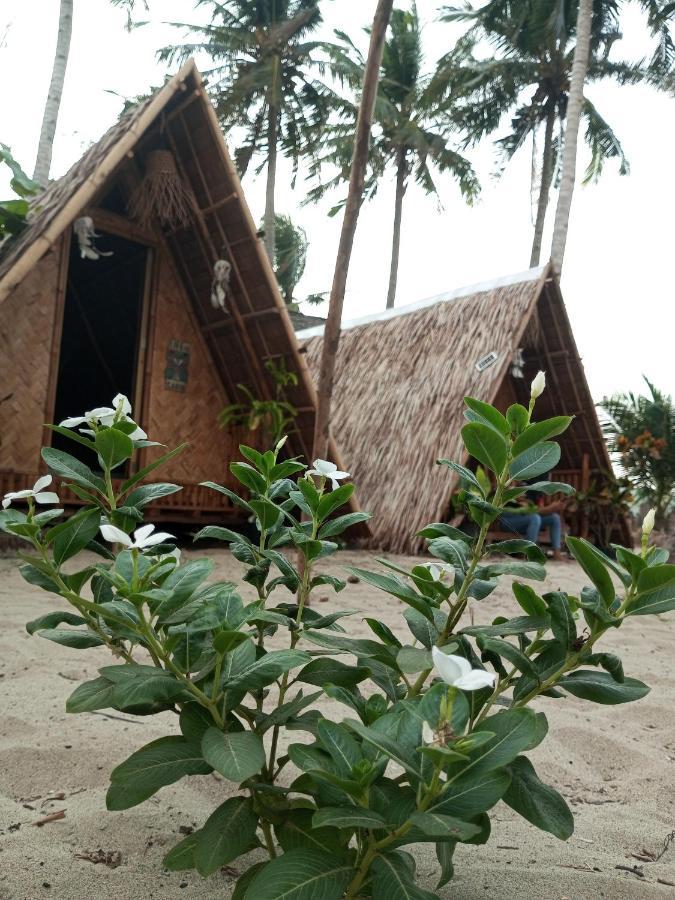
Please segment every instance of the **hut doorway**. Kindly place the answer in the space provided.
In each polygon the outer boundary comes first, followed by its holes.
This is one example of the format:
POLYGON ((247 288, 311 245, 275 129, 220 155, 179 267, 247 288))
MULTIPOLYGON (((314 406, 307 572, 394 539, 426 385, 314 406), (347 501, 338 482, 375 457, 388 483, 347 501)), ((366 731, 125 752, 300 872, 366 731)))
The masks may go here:
MULTIPOLYGON (((109 406, 112 399, 118 392, 124 394, 133 402, 138 395, 140 338, 150 249, 144 245, 117 235, 104 233, 96 241, 97 250, 107 253, 94 260, 81 258, 77 241, 71 242, 63 315, 53 421, 57 423, 68 417, 79 415, 96 407, 109 406)), ((54 433, 52 445, 74 452, 73 443, 54 433)))

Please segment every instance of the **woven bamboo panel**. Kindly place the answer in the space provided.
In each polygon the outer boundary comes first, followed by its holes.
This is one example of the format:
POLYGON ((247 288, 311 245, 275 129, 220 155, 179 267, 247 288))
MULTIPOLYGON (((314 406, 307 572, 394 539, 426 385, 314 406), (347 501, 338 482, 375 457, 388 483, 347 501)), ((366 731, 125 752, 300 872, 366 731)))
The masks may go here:
POLYGON ((11 398, 0 404, 0 468, 24 473, 36 471, 40 463, 40 449, 42 445, 42 426, 46 420, 46 406, 56 302, 59 261, 59 248, 57 247, 42 258, 4 303, 0 317, 0 399, 11 393, 11 398))
MULTIPOLYGON (((153 326, 149 344, 152 352, 149 389, 146 398, 144 422, 150 437, 172 448, 183 442, 188 442, 188 448, 162 469, 162 477, 180 482, 194 483, 203 480, 223 481, 233 449, 231 437, 218 428, 217 416, 228 400, 189 308, 189 301, 168 260, 163 256, 159 262, 153 326), (171 341, 184 343, 190 356, 187 365, 187 381, 184 391, 171 389, 166 381, 167 355, 171 341)), ((162 448, 150 451, 149 460, 161 454, 162 448)))

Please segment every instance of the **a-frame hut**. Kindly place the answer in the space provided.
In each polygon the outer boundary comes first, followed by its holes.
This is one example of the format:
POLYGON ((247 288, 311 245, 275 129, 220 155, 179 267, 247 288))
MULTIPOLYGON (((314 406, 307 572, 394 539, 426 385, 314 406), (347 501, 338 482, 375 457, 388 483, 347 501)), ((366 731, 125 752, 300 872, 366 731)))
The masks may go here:
MULTIPOLYGON (((417 303, 344 323, 337 363, 333 423, 346 464, 358 487, 361 506, 374 515, 370 523, 373 546, 397 552, 417 552, 422 544, 413 535, 428 522, 448 520, 451 500, 458 483, 449 469, 435 465, 437 458, 461 459, 463 455, 460 432, 463 421, 463 397, 469 395, 496 405, 503 412, 512 402, 528 403, 530 381, 540 368, 547 372, 547 389, 537 403, 537 419, 566 413, 576 416, 571 428, 561 438, 562 457, 553 477, 586 491, 592 479, 602 480, 612 468, 557 280, 546 266, 511 277, 447 293, 417 303)), ((321 326, 297 333, 306 351, 311 371, 318 373, 323 330, 321 326)), ((629 539, 626 523, 621 521, 621 537, 629 539)))
MULTIPOLYGON (((238 456, 237 445, 249 436, 234 428, 224 431, 216 426, 219 410, 242 399, 236 385, 243 384, 260 400, 275 397, 275 385, 265 365, 271 361, 297 374, 297 385, 286 388, 285 397, 299 411, 289 443, 290 452, 310 459, 316 393, 282 299, 198 71, 190 61, 162 89, 121 118, 62 178, 51 184, 35 202, 30 227, 0 250, 0 398, 6 398, 0 405, 0 494, 32 485, 41 470, 40 448, 44 442, 57 445, 60 438, 41 426, 107 404, 118 391, 132 399, 135 418, 153 438, 172 447, 187 440, 190 447, 162 470, 162 478, 182 483, 183 491, 163 499, 152 515, 181 521, 231 518, 238 512, 225 497, 198 485, 206 479, 232 485, 227 463, 238 456), (153 154, 179 182, 190 213, 173 227, 156 218, 133 216, 134 198, 152 173, 153 154), (210 290, 218 260, 230 265, 224 310, 212 306, 210 290), (83 258, 76 232, 86 216, 90 218, 98 236, 92 240, 100 258, 83 258)), ((146 449, 139 464, 146 464, 158 450, 146 449)))

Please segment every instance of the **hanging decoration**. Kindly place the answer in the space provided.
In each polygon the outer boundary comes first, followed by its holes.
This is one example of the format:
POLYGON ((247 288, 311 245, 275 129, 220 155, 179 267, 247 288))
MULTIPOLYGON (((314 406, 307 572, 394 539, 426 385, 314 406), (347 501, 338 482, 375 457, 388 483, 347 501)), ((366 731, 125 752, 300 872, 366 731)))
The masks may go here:
POLYGON ((513 378, 522 379, 524 378, 524 371, 525 361, 522 348, 517 348, 514 353, 511 364, 510 373, 513 378))
POLYGON ((165 380, 166 389, 184 393, 188 383, 190 355, 190 344, 179 340, 174 339, 169 341, 166 354, 166 365, 164 374, 165 380))
POLYGON ((114 255, 112 251, 100 251, 94 244, 94 239, 102 236, 96 233, 92 217, 87 216, 83 216, 74 221, 73 229, 78 241, 81 258, 96 261, 101 257, 110 256, 114 255))
POLYGON ((214 264, 210 299, 212 307, 227 312, 226 301, 230 288, 230 281, 232 266, 228 260, 222 259, 218 259, 214 264))
POLYGON ((174 157, 169 150, 159 149, 148 152, 146 160, 146 171, 143 180, 131 197, 128 208, 131 216, 141 225, 148 226, 156 219, 164 226, 172 230, 186 226, 192 221, 196 205, 191 189, 184 184, 178 171, 174 157))

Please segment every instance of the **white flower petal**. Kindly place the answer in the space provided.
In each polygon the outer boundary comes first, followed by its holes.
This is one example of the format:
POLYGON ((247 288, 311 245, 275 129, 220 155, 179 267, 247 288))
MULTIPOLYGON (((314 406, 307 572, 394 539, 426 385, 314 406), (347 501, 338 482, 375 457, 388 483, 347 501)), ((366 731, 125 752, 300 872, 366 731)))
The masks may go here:
POLYGON ((545 390, 545 374, 543 371, 539 371, 531 384, 531 398, 534 399, 538 398, 545 390))
POLYGON ((140 544, 142 542, 153 532, 155 528, 154 524, 147 524, 140 527, 134 531, 133 537, 136 544, 140 544))
POLYGON ((25 499, 34 495, 33 490, 29 489, 26 489, 15 492, 10 492, 5 495, 5 497, 11 500, 20 499, 25 499))
POLYGON ((313 469, 311 470, 312 474, 316 474, 325 477, 330 476, 337 471, 337 467, 334 463, 320 459, 316 459, 313 463, 313 469))
POLYGON ((100 531, 104 539, 112 543, 119 543, 128 548, 132 546, 132 541, 128 535, 120 529, 113 525, 109 524, 104 524, 100 526, 100 531))
POLYGON ((643 520, 642 525, 642 533, 646 538, 651 534, 654 528, 655 522, 656 508, 653 508, 648 511, 643 520))
POLYGON ((107 407, 100 407, 86 412, 85 417, 86 421, 96 420, 97 421, 101 421, 105 418, 110 417, 114 417, 115 411, 114 409, 107 407))
POLYGON ((5 496, 2 502, 2 507, 3 509, 7 509, 10 505, 13 499, 6 495, 5 496))
POLYGON ((168 533, 159 532, 161 533, 156 533, 141 541, 136 541, 135 546, 142 549, 160 544, 172 539, 174 536, 168 533))
POLYGON ((35 494, 35 501, 39 504, 58 504, 60 500, 57 494, 53 492, 40 492, 35 494))
POLYGON ((463 675, 455 681, 454 686, 460 689, 470 691, 493 686, 496 678, 495 674, 479 669, 475 669, 463 675))
POLYGON ((435 667, 443 680, 449 685, 453 685, 458 678, 465 674, 465 669, 458 661, 466 662, 463 658, 443 653, 437 646, 432 649, 432 656, 435 667))
POLYGON ((147 438, 147 434, 144 430, 137 426, 135 431, 128 436, 134 441, 139 440, 144 440, 147 438))
POLYGON ((48 474, 38 478, 33 487, 33 491, 37 494, 52 483, 52 474, 48 474))
POLYGON ((126 417, 130 415, 132 411, 131 405, 128 399, 125 395, 119 393, 113 398, 112 405, 116 411, 121 411, 122 415, 126 417))
POLYGON ((75 417, 64 419, 60 424, 62 427, 73 428, 78 425, 83 424, 87 421, 86 417, 81 416, 79 417, 75 417))
POLYGON ((422 726, 422 740, 425 745, 428 745, 434 742, 435 738, 435 735, 433 730, 425 720, 422 726))

